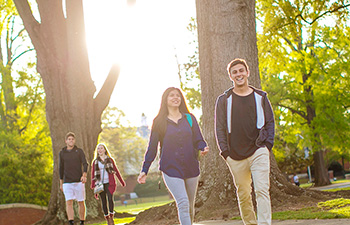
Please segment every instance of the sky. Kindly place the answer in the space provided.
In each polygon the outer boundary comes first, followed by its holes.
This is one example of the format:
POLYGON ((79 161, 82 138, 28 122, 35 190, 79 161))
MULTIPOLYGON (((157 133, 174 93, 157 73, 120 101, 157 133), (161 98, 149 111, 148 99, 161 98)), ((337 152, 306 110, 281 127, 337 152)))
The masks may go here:
POLYGON ((188 62, 188 57, 195 51, 194 46, 189 44, 195 37, 186 28, 190 22, 191 17, 195 17, 195 0, 172 0, 168 1, 160 0, 136 0, 135 4, 131 6, 127 5, 126 0, 100 0, 96 5, 96 1, 84 0, 84 9, 87 40, 92 78, 98 91, 101 87, 113 63, 118 63, 122 69, 110 101, 109 106, 116 107, 125 113, 125 125, 140 126, 142 113, 146 114, 148 126, 151 126, 153 119, 159 111, 162 93, 170 86, 179 87, 178 66, 177 62, 182 63, 188 62))

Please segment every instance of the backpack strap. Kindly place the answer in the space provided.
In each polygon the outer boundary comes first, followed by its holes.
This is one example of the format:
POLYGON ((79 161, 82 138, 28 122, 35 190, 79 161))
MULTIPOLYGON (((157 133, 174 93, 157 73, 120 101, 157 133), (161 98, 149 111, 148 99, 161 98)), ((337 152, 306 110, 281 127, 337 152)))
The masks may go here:
POLYGON ((191 115, 189 113, 185 113, 186 118, 191 128, 192 128, 193 123, 191 115))

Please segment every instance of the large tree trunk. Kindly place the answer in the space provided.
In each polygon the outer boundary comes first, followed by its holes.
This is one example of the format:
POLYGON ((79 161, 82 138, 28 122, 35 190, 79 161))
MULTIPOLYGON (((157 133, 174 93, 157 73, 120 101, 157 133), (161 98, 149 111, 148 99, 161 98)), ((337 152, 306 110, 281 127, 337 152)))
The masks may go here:
MULTIPOLYGON (((62 1, 37 1, 41 20, 40 24, 33 16, 27 0, 14 0, 16 6, 37 53, 37 69, 42 78, 46 95, 46 111, 47 119, 50 129, 53 148, 54 169, 51 196, 47 213, 39 224, 62 224, 66 220, 65 201, 63 194, 59 188, 58 161, 58 153, 65 145, 64 139, 67 132, 71 131, 75 133, 77 138, 76 144, 84 150, 88 162, 92 162, 94 149, 97 143, 98 136, 101 131, 101 115, 108 103, 119 73, 118 67, 113 67, 99 94, 94 98, 96 89, 91 78, 85 39, 85 28, 83 14, 82 0, 66 0, 66 19, 62 5, 62 1)), ((90 186, 90 169, 86 186, 86 209, 88 219, 102 216, 102 211, 99 202, 94 199, 90 186)))
MULTIPOLYGON (((240 1, 220 0, 196 0, 197 13, 200 75, 201 79, 203 119, 203 130, 205 137, 210 147, 210 152, 201 162, 201 184, 198 190, 196 205, 199 209, 197 217, 201 218, 216 217, 217 212, 213 210, 213 206, 221 205, 224 211, 229 208, 237 207, 236 197, 232 177, 224 160, 219 155, 219 151, 216 144, 214 129, 214 115, 216 98, 232 85, 227 73, 226 68, 228 63, 235 58, 244 58, 248 62, 250 69, 250 76, 249 80, 250 84, 260 87, 260 80, 258 74, 258 63, 255 26, 255 0, 240 1)), ((222 213, 224 217, 231 216, 226 213, 222 213)), ((238 212, 238 210, 230 210, 233 212, 238 212)))

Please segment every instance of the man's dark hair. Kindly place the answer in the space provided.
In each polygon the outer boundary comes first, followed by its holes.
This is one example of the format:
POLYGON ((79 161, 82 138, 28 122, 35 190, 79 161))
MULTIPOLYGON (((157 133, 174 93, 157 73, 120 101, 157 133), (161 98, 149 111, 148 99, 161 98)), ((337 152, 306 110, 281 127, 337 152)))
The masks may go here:
POLYGON ((227 69, 228 74, 230 75, 230 69, 234 66, 238 64, 241 64, 245 66, 243 67, 245 67, 247 71, 249 71, 249 67, 244 59, 238 58, 237 58, 233 60, 228 64, 227 69))

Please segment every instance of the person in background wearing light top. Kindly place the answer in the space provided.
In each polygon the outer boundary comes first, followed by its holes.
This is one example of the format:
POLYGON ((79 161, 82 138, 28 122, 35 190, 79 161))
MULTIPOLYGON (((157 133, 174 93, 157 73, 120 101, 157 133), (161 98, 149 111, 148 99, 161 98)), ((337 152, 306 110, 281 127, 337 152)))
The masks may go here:
MULTIPOLYGON (((98 144, 95 151, 94 155, 94 159, 91 165, 92 166, 91 181, 91 187, 93 190, 97 182, 103 182, 104 187, 104 191, 99 194, 100 197, 105 218, 107 221, 108 225, 114 225, 114 219, 113 221, 114 213, 114 207, 113 194, 116 189, 116 182, 114 176, 115 174, 122 186, 126 185, 116 165, 114 160, 111 156, 105 144, 98 144), (108 200, 108 208, 107 205, 107 198, 108 200), (103 176, 103 180, 101 180, 103 176)), ((98 199, 97 193, 95 196, 98 199)))
POLYGON ((292 174, 294 175, 293 178, 294 183, 296 186, 300 186, 299 178, 296 173, 292 174))
POLYGON ((145 183, 148 171, 157 154, 158 143, 160 146, 160 157, 159 168, 162 173, 163 179, 169 191, 170 191, 176 202, 179 220, 182 225, 192 225, 194 217, 194 208, 195 198, 200 171, 198 158, 199 150, 203 156, 207 154, 209 149, 203 137, 197 121, 193 115, 189 113, 185 100, 179 88, 169 87, 163 94, 160 109, 158 114, 155 118, 153 122, 148 148, 145 154, 143 166, 137 181, 141 184, 145 183))
POLYGON ((70 225, 74 224, 74 217, 73 200, 77 200, 79 208, 80 225, 83 225, 85 220, 85 187, 88 165, 83 150, 75 146, 75 134, 71 132, 67 133, 65 138, 66 146, 60 151, 59 156, 59 165, 60 187, 64 194, 66 202, 66 210, 69 222, 70 225))

